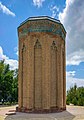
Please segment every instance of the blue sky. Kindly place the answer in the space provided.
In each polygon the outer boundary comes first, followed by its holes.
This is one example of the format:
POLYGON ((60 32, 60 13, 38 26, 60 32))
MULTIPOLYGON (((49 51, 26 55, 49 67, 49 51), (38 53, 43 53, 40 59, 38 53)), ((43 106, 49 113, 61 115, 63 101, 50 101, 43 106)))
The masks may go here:
POLYGON ((22 22, 29 17, 34 16, 42 16, 44 15, 52 17, 60 20, 63 24, 67 32, 66 41, 66 73, 67 85, 67 89, 68 89, 76 83, 79 86, 84 86, 84 1, 76 0, 23 0, 0 0, 0 60, 5 59, 5 62, 9 64, 10 64, 11 69, 13 69, 17 68, 18 64, 18 41, 17 28, 20 24, 22 22))

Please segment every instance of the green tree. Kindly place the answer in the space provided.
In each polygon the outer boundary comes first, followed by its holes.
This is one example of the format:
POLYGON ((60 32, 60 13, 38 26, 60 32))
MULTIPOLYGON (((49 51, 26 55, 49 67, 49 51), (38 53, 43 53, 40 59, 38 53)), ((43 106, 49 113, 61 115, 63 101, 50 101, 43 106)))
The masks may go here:
POLYGON ((12 95, 13 101, 16 101, 17 103, 18 99, 18 70, 17 68, 14 72, 14 75, 12 85, 12 95))
POLYGON ((10 70, 10 68, 9 64, 5 64, 4 61, 0 61, 0 102, 3 98, 3 101, 7 101, 12 102, 13 101, 17 101, 18 96, 18 92, 17 87, 18 86, 17 81, 17 75, 18 71, 16 70, 10 70))
POLYGON ((79 87, 78 89, 76 83, 73 88, 72 86, 70 89, 70 90, 67 91, 67 96, 66 103, 69 104, 71 103, 75 105, 79 105, 83 106, 84 104, 84 87, 79 87))

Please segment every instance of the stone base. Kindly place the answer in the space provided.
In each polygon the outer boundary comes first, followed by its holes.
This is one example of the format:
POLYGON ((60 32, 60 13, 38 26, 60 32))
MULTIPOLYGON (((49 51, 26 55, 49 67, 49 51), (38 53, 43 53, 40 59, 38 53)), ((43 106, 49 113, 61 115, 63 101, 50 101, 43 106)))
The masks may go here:
POLYGON ((48 109, 29 109, 22 107, 24 108, 21 108, 17 107, 16 110, 18 112, 33 113, 52 113, 61 112, 66 110, 66 107, 62 108, 58 108, 56 107, 48 109))

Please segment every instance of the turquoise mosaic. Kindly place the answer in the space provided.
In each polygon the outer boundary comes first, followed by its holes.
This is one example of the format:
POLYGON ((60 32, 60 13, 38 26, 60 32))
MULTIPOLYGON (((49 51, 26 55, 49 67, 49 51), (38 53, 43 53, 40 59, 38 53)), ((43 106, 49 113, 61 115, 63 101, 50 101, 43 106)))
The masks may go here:
POLYGON ((65 36, 62 30, 63 30, 62 26, 60 25, 51 24, 48 22, 43 22, 45 23, 41 22, 32 22, 32 25, 31 23, 27 25, 29 26, 27 28, 23 28, 21 32, 19 32, 19 37, 21 37, 28 34, 28 33, 33 32, 47 32, 51 33, 55 35, 58 35, 64 39, 65 39, 65 36))

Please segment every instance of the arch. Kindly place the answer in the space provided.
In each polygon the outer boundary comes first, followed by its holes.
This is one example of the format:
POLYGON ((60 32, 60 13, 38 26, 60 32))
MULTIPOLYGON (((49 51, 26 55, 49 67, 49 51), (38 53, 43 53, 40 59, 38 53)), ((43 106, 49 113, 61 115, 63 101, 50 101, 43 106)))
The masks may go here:
POLYGON ((66 84, 65 71, 65 52, 63 47, 62 52, 62 61, 63 73, 63 106, 65 109, 66 103, 66 92, 65 87, 66 89, 66 84))
POLYGON ((37 40, 34 47, 34 105, 35 109, 42 109, 42 47, 39 41, 37 40))
POLYGON ((22 103, 21 101, 21 106, 24 107, 24 99, 23 101, 24 97, 24 91, 25 93, 24 88, 25 84, 24 86, 25 82, 24 75, 24 68, 25 62, 24 64, 25 60, 25 54, 26 48, 24 42, 22 48, 21 54, 22 52, 22 74, 21 72, 22 78, 22 79, 21 83, 22 81, 21 86, 21 97, 22 103))
POLYGON ((54 40, 51 46, 51 75, 50 86, 51 84, 50 91, 50 100, 51 108, 58 106, 57 105, 57 48, 55 43, 54 40))

